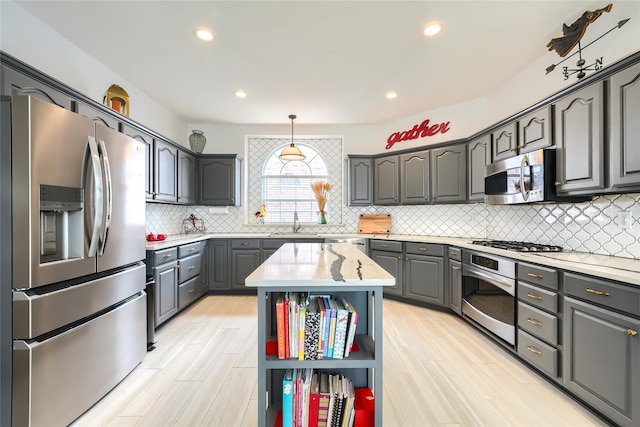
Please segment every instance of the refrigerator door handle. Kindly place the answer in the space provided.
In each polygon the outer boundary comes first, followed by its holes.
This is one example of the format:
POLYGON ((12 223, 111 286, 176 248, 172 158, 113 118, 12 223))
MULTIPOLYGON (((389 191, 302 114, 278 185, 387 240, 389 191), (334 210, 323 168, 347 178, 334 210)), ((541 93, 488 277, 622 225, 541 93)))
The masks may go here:
POLYGON ((98 140, 98 144, 103 166, 105 187, 105 194, 106 202, 105 207, 106 211, 104 217, 104 222, 101 228, 100 244, 98 254, 99 256, 103 255, 106 247, 112 214, 112 184, 111 171, 106 146, 103 140, 98 140))
POLYGON ((103 201, 102 170, 100 163, 100 155, 97 143, 94 137, 88 136, 87 143, 88 151, 85 149, 85 159, 82 172, 83 182, 83 188, 90 194, 84 199, 91 202, 90 206, 84 206, 85 212, 85 229, 86 235, 89 239, 88 257, 92 257, 96 256, 99 242, 100 226, 103 219, 103 201), (88 176, 87 169, 90 168, 92 176, 88 176), (90 223, 92 228, 88 229, 90 223))

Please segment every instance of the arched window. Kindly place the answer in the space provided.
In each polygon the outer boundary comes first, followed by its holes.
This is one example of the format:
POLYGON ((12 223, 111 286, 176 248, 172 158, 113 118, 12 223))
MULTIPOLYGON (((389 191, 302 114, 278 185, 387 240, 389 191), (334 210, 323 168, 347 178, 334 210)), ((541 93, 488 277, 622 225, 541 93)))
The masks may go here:
POLYGON ((302 161, 284 161, 278 157, 284 145, 271 152, 264 162, 262 173, 262 199, 267 206, 268 213, 264 218, 265 223, 290 223, 296 211, 301 223, 317 222, 317 212, 318 208, 314 194, 311 188, 311 183, 320 180, 329 180, 329 172, 327 164, 321 155, 311 147, 307 145, 296 143, 305 155, 306 159, 302 161))

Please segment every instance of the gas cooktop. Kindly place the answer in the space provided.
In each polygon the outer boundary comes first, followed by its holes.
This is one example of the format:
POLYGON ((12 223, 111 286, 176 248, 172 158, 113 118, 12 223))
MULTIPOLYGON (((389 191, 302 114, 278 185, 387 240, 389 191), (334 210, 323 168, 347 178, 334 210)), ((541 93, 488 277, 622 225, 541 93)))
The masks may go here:
POLYGON ((535 243, 514 241, 494 240, 475 240, 471 243, 478 245, 489 247, 522 252, 561 252, 563 247, 552 245, 547 245, 535 243))

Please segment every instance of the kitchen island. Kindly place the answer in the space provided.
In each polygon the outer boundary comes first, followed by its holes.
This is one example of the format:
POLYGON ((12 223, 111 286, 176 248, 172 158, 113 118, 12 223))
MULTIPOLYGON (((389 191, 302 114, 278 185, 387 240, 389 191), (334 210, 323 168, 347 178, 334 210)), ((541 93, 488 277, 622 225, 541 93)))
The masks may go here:
POLYGON ((273 425, 277 412, 282 407, 282 379, 287 368, 310 368, 342 373, 353 381, 354 387, 367 387, 371 389, 375 398, 374 420, 376 426, 382 426, 382 290, 384 286, 393 286, 396 279, 354 246, 346 244, 289 243, 283 246, 245 279, 246 286, 257 288, 258 302, 258 417, 260 426, 273 425), (277 332, 275 302, 281 292, 307 292, 312 295, 332 294, 336 299, 344 298, 353 305, 358 315, 355 340, 358 349, 344 359, 328 358, 317 360, 280 359, 277 355, 266 354, 267 342, 275 339, 277 332))

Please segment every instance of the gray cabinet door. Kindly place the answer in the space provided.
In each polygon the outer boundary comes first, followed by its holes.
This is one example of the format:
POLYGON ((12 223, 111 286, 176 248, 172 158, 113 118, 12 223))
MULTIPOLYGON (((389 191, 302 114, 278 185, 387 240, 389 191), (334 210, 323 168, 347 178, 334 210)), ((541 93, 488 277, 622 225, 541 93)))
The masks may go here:
POLYGON ((177 170, 178 160, 178 149, 174 146, 161 140, 156 139, 154 146, 154 187, 155 191, 154 200, 158 201, 177 202, 177 190, 178 174, 177 170))
POLYGON ((637 334, 640 330, 640 320, 625 316, 603 308, 565 296, 563 321, 564 357, 563 367, 564 375, 564 386, 573 393, 621 425, 640 425, 640 338, 637 334))
POLYGON ((208 156, 201 156, 198 160, 198 196, 199 204, 214 206, 236 206, 240 205, 240 159, 238 156, 208 156))
POLYGON ((637 190, 640 186, 640 131, 640 71, 640 64, 635 65, 618 73, 611 77, 609 88, 610 124, 609 128, 610 158, 610 186, 615 189, 623 189, 628 190, 632 187, 637 190))
POLYGON ((403 279, 402 268, 403 264, 402 257, 402 253, 371 250, 371 258, 379 265, 383 268, 390 274, 395 277, 396 281, 395 285, 393 287, 389 286, 385 286, 383 290, 384 295, 393 295, 401 297, 403 293, 403 279))
POLYGON ((399 164, 399 156, 382 157, 374 160, 374 204, 381 205, 395 205, 399 204, 400 181, 399 164))
POLYGON ((462 288, 462 266, 460 261, 449 260, 448 283, 448 296, 449 308, 461 316, 462 288))
POLYGON ((197 200, 196 189, 196 157, 188 152, 179 149, 178 154, 178 203, 185 204, 195 204, 197 200))
POLYGON ((404 154, 400 156, 400 170, 401 204, 423 204, 431 202, 430 179, 430 151, 421 151, 419 152, 404 154))
POLYGON ((444 275, 444 261, 442 257, 438 257, 409 254, 405 255, 404 272, 404 297, 413 300, 441 306, 445 306, 444 286, 445 288, 444 275))
POLYGON ((154 168, 153 161, 153 137, 149 134, 127 124, 123 124, 123 132, 132 138, 144 144, 145 150, 145 196, 146 200, 153 200, 154 192, 154 187, 153 189, 154 181, 153 172, 154 168))
POLYGON ((486 171, 486 166, 491 163, 491 134, 486 134, 470 142, 468 146, 468 154, 469 158, 468 171, 468 184, 469 192, 468 201, 484 201, 485 190, 484 183, 486 171))
POLYGON ((101 123, 110 128, 117 131, 120 125, 120 121, 115 115, 115 113, 105 112, 99 107, 79 101, 76 104, 76 112, 81 115, 88 118, 101 123))
POLYGON ((210 239, 208 243, 209 251, 209 290, 230 290, 230 283, 228 275, 229 269, 229 249, 228 240, 210 239))
POLYGON ((261 262, 261 249, 241 249, 235 250, 231 250, 231 289, 248 290, 245 286, 245 279, 257 268, 258 268, 261 262))
POLYGON ((551 118, 552 106, 547 106, 524 116, 518 120, 518 144, 517 148, 519 154, 525 153, 548 147, 552 145, 551 125, 551 118))
POLYGON ((555 134, 554 138, 557 149, 557 192, 563 194, 578 194, 591 193, 595 190, 604 189, 603 97, 603 82, 598 82, 569 95, 556 103, 555 108, 555 134))
POLYGON ((155 268, 155 272, 154 277, 156 282, 155 305, 155 325, 158 326, 170 318, 178 312, 178 276, 177 261, 163 264, 155 268))
POLYGON ((9 67, 3 65, 0 69, 0 76, 2 87, 2 95, 12 96, 21 95, 28 95, 59 106, 68 110, 76 112, 76 101, 62 92, 36 80, 9 67))
POLYGON ((462 202, 467 200, 467 194, 466 144, 461 144, 432 150, 431 152, 432 198, 432 202, 437 203, 462 202))
POLYGON ((492 139, 493 143, 492 150, 492 160, 494 162, 512 157, 517 154, 517 122, 512 122, 501 127, 492 132, 492 139))
POLYGON ((349 180, 348 187, 349 192, 348 201, 349 205, 371 205, 373 202, 373 158, 349 157, 348 162, 349 171, 348 180, 349 180))

